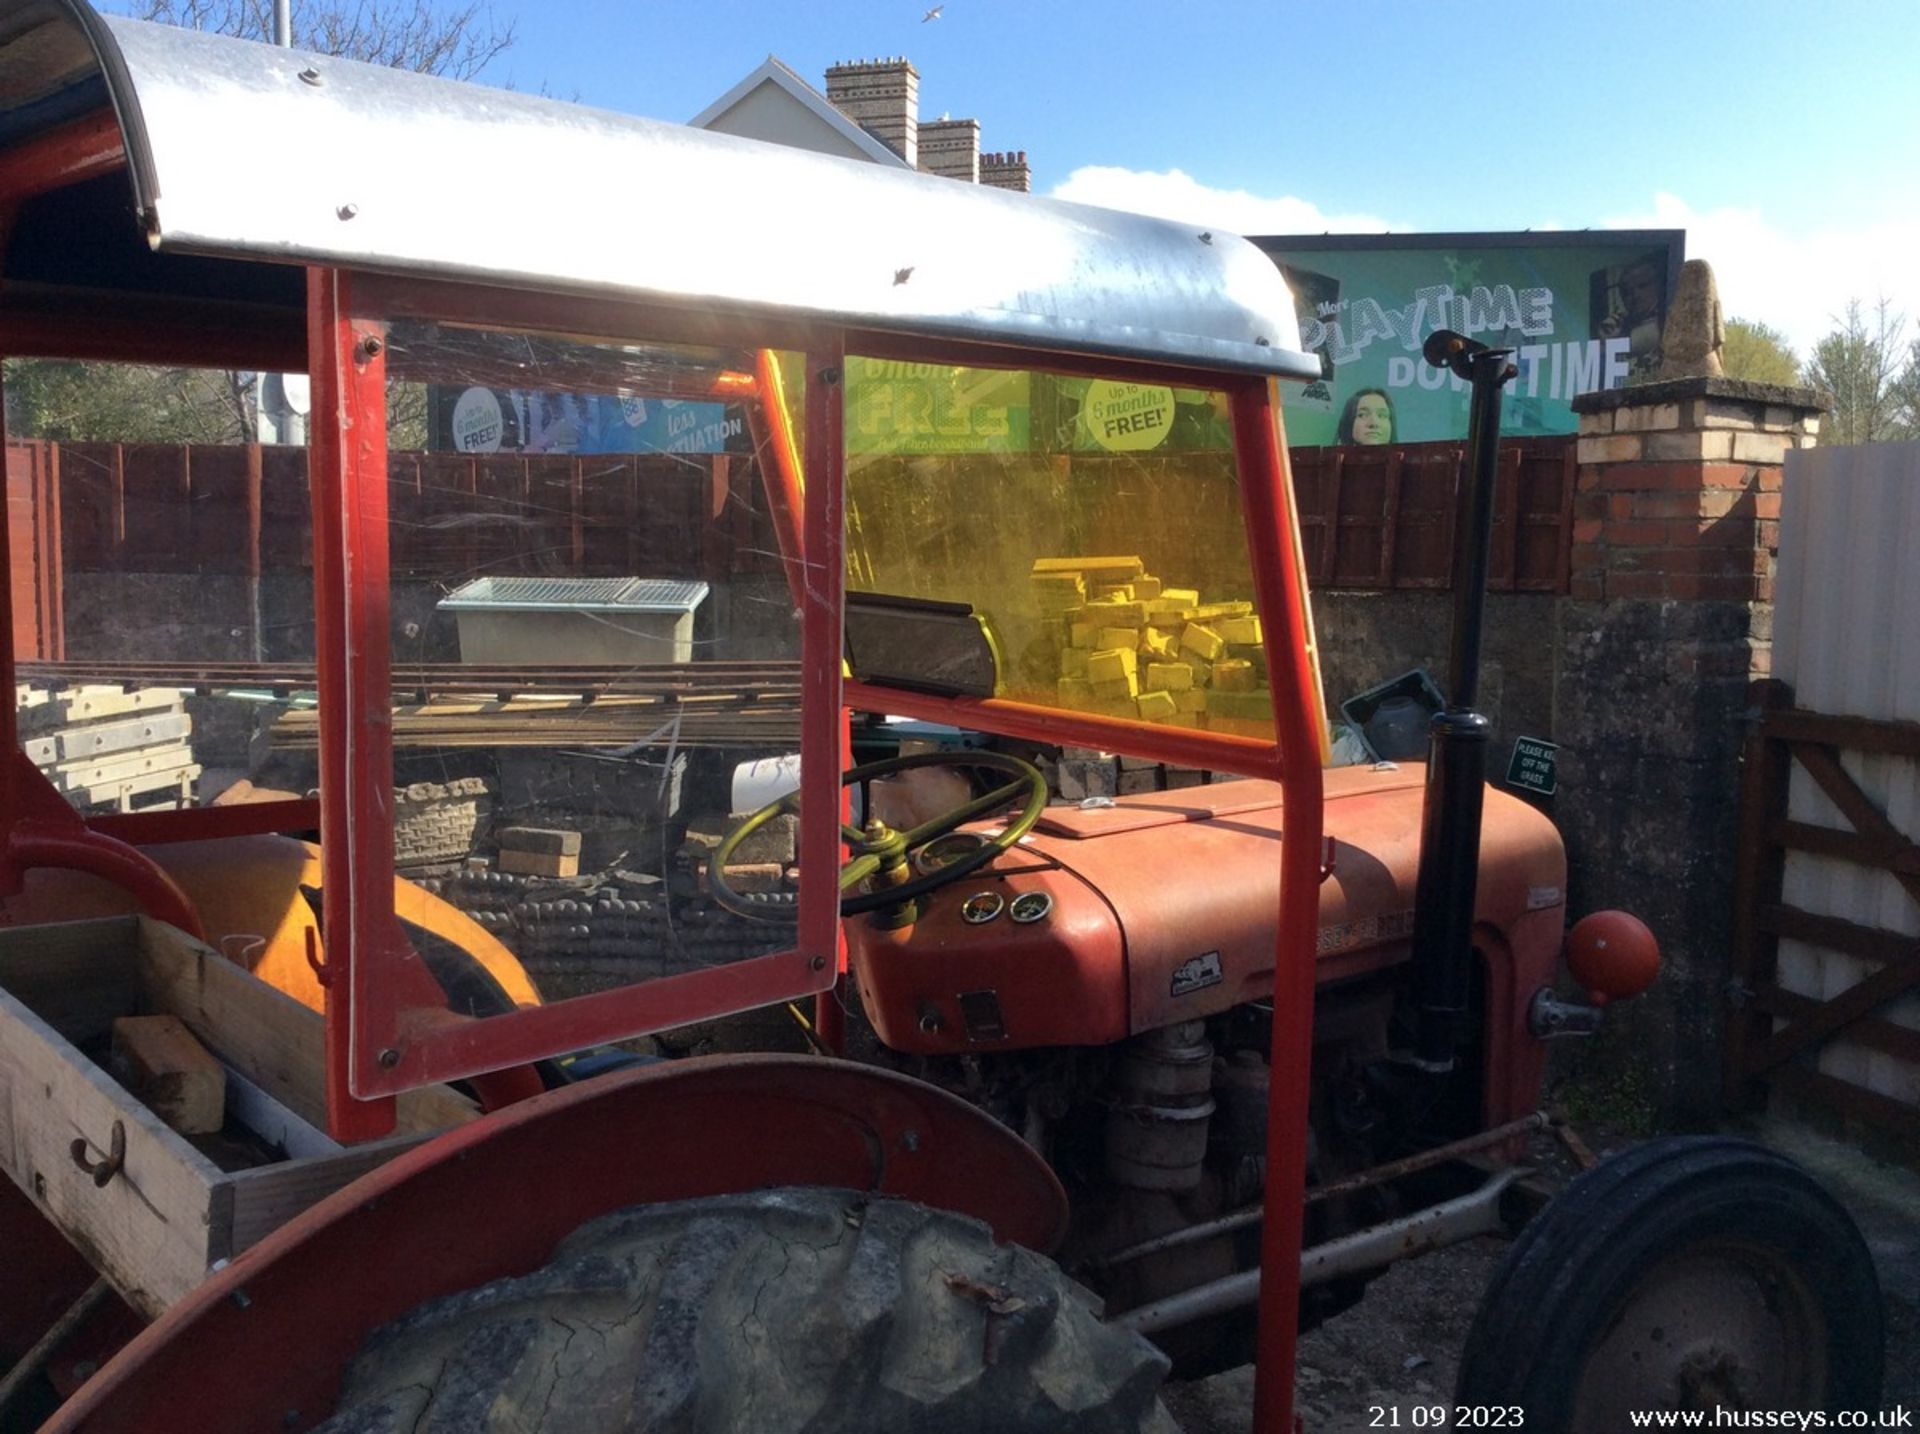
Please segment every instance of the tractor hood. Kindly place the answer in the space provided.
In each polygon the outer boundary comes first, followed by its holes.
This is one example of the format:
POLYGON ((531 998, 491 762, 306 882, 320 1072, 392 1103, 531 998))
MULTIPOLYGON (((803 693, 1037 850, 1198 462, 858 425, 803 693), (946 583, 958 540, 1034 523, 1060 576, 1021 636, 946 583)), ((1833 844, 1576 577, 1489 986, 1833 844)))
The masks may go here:
MULTIPOLYGON (((1052 808, 1013 854, 934 895, 915 927, 888 933, 859 922, 848 929, 855 971, 881 1037, 896 1048, 924 1052, 1067 1044, 1106 1044, 1138 1032, 1204 1016, 1271 995, 1284 819, 1279 783, 1252 779, 1118 799, 1110 805, 1052 808), (968 897, 998 895, 1005 913, 971 923, 960 912, 968 897), (1051 899, 1044 917, 1015 920, 1015 899, 1032 891, 1051 899)), ((1322 887, 1317 967, 1322 983, 1401 962, 1410 956, 1424 767, 1410 764, 1385 770, 1342 768, 1326 773, 1325 831, 1332 840, 1333 871, 1322 887)), ((1561 921, 1566 873, 1563 845, 1548 818, 1516 798, 1489 790, 1483 828, 1476 920, 1487 941, 1512 946, 1518 928, 1561 921)))

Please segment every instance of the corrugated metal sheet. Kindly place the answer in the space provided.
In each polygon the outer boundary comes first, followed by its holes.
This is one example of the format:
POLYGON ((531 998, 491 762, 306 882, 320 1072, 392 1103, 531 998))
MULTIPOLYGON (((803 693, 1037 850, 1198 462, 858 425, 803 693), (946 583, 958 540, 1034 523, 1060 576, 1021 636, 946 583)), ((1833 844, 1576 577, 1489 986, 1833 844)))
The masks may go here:
MULTIPOLYGON (((1823 713, 1920 722, 1920 442, 1793 451, 1786 458, 1775 614, 1774 674, 1792 685, 1797 706, 1823 713)), ((1920 937, 1920 905, 1892 876, 1834 860, 1793 851, 1785 866, 1783 897, 1788 906, 1920 937)), ((1905 758, 1842 752, 1843 765, 1899 831, 1920 837, 1920 762, 1905 758)), ((1780 941, 1779 981, 1784 988, 1822 1000, 1838 994, 1875 969, 1864 961, 1790 940, 1780 941)), ((1836 1041, 1819 1058, 1822 1071, 1910 1104, 1920 1104, 1920 1066, 1836 1041)), ((1788 803, 1792 819, 1846 830, 1849 825, 1803 769, 1795 765, 1788 803)), ((1907 998, 1880 1010, 1882 1018, 1920 1030, 1920 998, 1907 998)))

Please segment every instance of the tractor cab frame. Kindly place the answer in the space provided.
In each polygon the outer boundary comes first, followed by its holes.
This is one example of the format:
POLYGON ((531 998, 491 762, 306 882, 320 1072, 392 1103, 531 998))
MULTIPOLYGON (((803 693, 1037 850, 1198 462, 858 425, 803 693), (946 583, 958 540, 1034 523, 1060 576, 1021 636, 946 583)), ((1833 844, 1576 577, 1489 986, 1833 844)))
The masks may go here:
MULTIPOLYGON (((21 63, 1 99, 0 201, 9 257, 0 295, 0 348, 9 356, 305 374, 311 383, 312 684, 317 699, 318 797, 253 805, 79 816, 22 754, 11 708, 0 802, 9 830, 0 878, 17 893, 45 868, 77 869, 126 889, 145 912, 205 935, 195 903, 163 863, 168 846, 317 829, 325 922, 315 906, 308 952, 324 991, 329 1128, 339 1140, 367 1139, 390 1129, 395 1095, 426 1083, 466 1078, 503 1100, 525 1092, 532 1063, 624 1036, 813 995, 832 1041, 843 962, 838 906, 846 708, 901 714, 1037 742, 1074 744, 1277 781, 1289 816, 1271 962, 1274 992, 1267 1367, 1290 1369, 1321 842, 1321 721, 1274 384, 1319 372, 1299 348, 1291 299, 1270 261, 1241 240, 1164 222, 1015 197, 550 102, 97 15, 81 3, 7 6, 0 41, 21 63), (415 936, 395 914, 391 784, 395 703, 387 397, 397 370, 425 383, 529 384, 526 353, 543 345, 550 372, 601 364, 585 385, 646 400, 750 403, 751 440, 797 631, 800 788, 798 921, 786 950, 476 1019, 452 1013, 415 936), (1140 720, 1125 704, 1078 711, 996 686, 864 680, 845 671, 848 364, 1045 378, 1083 403, 1092 383, 1172 414, 1168 390, 1198 397, 1228 459, 1223 490, 1238 502, 1215 526, 1242 547, 1242 608, 1262 621, 1269 709, 1226 731, 1140 720), (482 197, 464 160, 480 154, 501 173, 542 172, 568 209, 482 197), (237 185, 225 160, 234 128, 272 138, 282 158, 237 185), (660 195, 738 195, 741 212, 717 224, 710 204, 661 204, 660 195)), ((1286 1423, 1285 1380, 1268 1378, 1269 1418, 1286 1423)))

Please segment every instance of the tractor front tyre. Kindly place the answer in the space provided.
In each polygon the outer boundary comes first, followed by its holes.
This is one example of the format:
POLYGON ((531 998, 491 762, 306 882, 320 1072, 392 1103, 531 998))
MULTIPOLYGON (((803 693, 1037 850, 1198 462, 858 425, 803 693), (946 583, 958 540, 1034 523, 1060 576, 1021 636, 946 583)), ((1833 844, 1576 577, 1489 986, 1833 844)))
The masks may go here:
POLYGON ((1692 1137, 1653 1141, 1607 1161, 1577 1179, 1523 1231, 1490 1284, 1463 1351, 1455 1402, 1465 1407, 1513 1411, 1501 1417, 1533 1434, 1592 1434, 1629 1428, 1636 1411, 1870 1410, 1879 1399, 1884 1343, 1881 1297, 1869 1252, 1847 1212, 1796 1164, 1748 1141, 1692 1137))
POLYGON ((1167 1360, 1144 1339, 1101 1322, 1094 1298, 1040 1255, 995 1243, 984 1223, 919 1205, 836 1190, 794 1188, 630 1208, 594 1220, 569 1235, 544 1269, 429 1302, 372 1334, 353 1364, 325 1434, 501 1434, 505 1431, 645 1431, 649 1434, 867 1434, 1047 1431, 1051 1434, 1178 1434, 1157 1397, 1167 1360))

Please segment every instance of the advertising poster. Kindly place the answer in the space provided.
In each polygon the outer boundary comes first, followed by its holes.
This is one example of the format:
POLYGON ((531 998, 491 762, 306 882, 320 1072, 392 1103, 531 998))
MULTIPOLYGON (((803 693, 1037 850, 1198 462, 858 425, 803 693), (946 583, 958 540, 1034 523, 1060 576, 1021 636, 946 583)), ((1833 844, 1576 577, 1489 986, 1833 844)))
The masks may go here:
POLYGON ((1023 453, 1029 450, 1031 433, 1030 378, 1025 372, 976 369, 850 357, 846 364, 847 397, 845 444, 850 454, 954 455, 992 453, 1023 453))
POLYGON ((433 450, 479 454, 503 452, 534 454, 716 454, 738 445, 745 425, 740 408, 720 403, 653 398, 631 394, 601 394, 497 389, 481 386, 458 388, 436 386, 429 389, 429 431, 433 450))
POLYGON ((1683 230, 1527 234, 1270 236, 1252 239, 1278 263, 1294 296, 1304 349, 1321 357, 1322 377, 1316 384, 1282 384, 1288 442, 1303 446, 1463 440, 1467 430, 1467 383, 1425 363, 1420 354, 1426 336, 1443 327, 1514 352, 1519 374, 1505 389, 1502 432, 1519 437, 1575 433, 1572 397, 1649 378, 1659 369, 1661 328, 1684 254, 1683 230))

